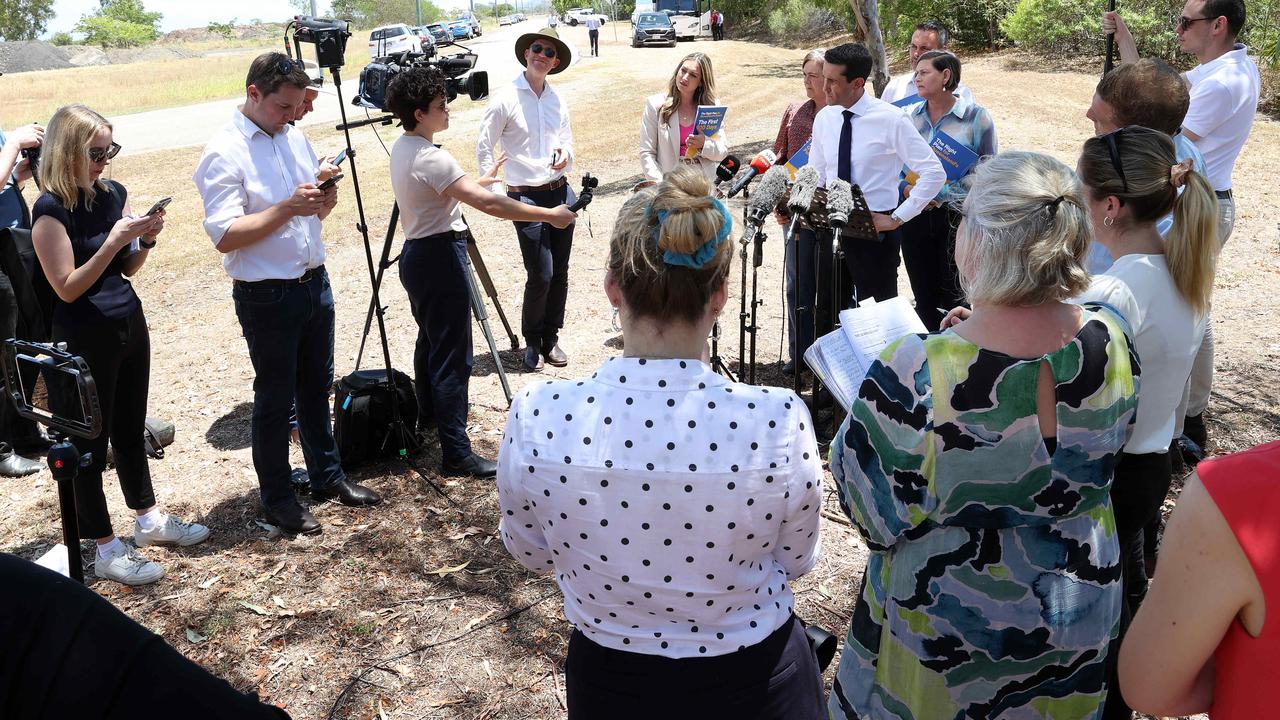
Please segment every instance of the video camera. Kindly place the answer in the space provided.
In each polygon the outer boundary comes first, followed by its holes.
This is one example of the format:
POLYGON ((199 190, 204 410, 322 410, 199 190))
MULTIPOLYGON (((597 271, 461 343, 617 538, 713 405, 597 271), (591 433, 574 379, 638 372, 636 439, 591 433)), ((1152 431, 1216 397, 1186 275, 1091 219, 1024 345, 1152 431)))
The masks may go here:
POLYGON ((479 100, 488 96, 489 89, 486 71, 472 71, 478 59, 475 53, 468 52, 432 58, 431 54, 406 52, 395 55, 376 59, 361 70, 358 94, 351 100, 354 105, 386 111, 385 101, 387 86, 396 75, 410 69, 422 67, 434 67, 441 71, 446 79, 447 100, 451 101, 461 94, 466 94, 473 100, 479 100))
POLYGON ((317 18, 309 16, 297 16, 286 25, 286 48, 288 43, 288 32, 292 30, 295 59, 301 61, 303 57, 300 46, 302 42, 316 45, 317 65, 323 68, 340 68, 345 62, 344 54, 347 41, 351 34, 348 21, 326 18, 317 18))

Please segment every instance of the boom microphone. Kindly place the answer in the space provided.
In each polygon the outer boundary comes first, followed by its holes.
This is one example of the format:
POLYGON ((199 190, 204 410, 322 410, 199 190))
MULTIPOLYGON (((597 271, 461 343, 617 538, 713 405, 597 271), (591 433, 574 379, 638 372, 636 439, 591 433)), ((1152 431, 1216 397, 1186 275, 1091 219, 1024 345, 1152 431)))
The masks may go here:
POLYGON ((827 204, 829 224, 838 235, 848 224, 850 214, 853 208, 852 190, 849 183, 841 179, 837 179, 828 186, 827 204))
POLYGON ((757 174, 766 173, 773 165, 777 158, 772 150, 765 150, 758 154, 751 162, 749 166, 734 183, 727 194, 730 198, 743 190, 757 174))
POLYGON ((737 156, 730 154, 725 157, 717 167, 716 171, 717 181, 722 182, 731 180, 739 170, 741 163, 737 156))
POLYGON ((747 208, 747 224, 758 229, 777 206, 786 192, 787 186, 790 176, 788 171, 780 165, 769 169, 765 174, 747 208))
POLYGON ((797 172, 795 181, 787 204, 788 210, 792 216, 787 233, 788 238, 794 232, 802 215, 808 213, 812 204, 815 192, 820 182, 820 178, 816 170, 810 166, 806 165, 797 172))

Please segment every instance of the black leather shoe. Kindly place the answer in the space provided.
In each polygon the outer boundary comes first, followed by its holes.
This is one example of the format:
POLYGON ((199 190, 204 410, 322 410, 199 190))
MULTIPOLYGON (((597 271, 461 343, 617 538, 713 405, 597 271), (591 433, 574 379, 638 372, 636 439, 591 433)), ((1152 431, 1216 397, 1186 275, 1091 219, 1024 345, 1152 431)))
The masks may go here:
POLYGON ((1183 435, 1193 441, 1202 452, 1207 448, 1207 429, 1202 415, 1187 415, 1184 419, 1184 426, 1183 435))
POLYGON ((26 458, 13 451, 7 444, 0 444, 0 476, 13 478, 22 477, 37 473, 45 467, 44 463, 26 458))
POLYGON ((363 506, 376 505, 382 501, 381 495, 371 489, 347 480, 341 480, 328 487, 324 488, 312 488, 311 496, 317 500, 336 500, 347 506, 363 506))
POLYGON ((459 461, 444 461, 441 471, 444 476, 453 477, 467 476, 481 478, 487 478, 496 476, 497 466, 496 462, 474 453, 459 461))
POLYGON ((267 523, 277 526, 284 532, 292 535, 303 534, 313 534, 321 531, 321 525, 311 512, 300 505, 295 501, 290 506, 276 509, 264 509, 264 517, 267 523))
POLYGON ((534 372, 543 369, 543 362, 541 353, 535 346, 530 346, 525 349, 523 360, 523 365, 526 371, 534 372))
POLYGON ((549 348, 543 348, 542 355, 548 364, 557 367, 563 367, 569 363, 567 356, 561 349, 557 343, 553 343, 549 348))
POLYGON ((796 364, 793 360, 789 360, 783 364, 781 369, 783 374, 787 376, 793 376, 796 371, 796 364))

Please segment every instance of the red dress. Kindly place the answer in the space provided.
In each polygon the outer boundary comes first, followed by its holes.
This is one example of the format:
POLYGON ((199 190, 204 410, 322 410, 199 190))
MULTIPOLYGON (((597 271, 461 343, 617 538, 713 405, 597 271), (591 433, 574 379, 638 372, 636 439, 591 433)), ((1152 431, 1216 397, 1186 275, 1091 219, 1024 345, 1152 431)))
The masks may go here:
POLYGON ((1267 611, 1261 634, 1256 638, 1250 635, 1238 620, 1233 621, 1215 653, 1215 675, 1214 698, 1210 713, 1212 720, 1256 719, 1274 716, 1276 704, 1273 692, 1280 684, 1280 519, 1280 442, 1272 442, 1247 451, 1204 462, 1197 467, 1200 478, 1233 532, 1261 586, 1267 611))

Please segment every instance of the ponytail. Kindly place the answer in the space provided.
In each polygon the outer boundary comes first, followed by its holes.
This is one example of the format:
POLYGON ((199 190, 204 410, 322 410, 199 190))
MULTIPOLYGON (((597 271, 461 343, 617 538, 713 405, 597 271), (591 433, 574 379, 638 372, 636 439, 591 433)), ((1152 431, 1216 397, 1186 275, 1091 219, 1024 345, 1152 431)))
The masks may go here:
POLYGON ((1179 293, 1199 316, 1208 312, 1218 251, 1218 205, 1211 186, 1203 175, 1193 170, 1186 174, 1183 191, 1174 202, 1174 221, 1165 241, 1165 254, 1170 273, 1179 293))

